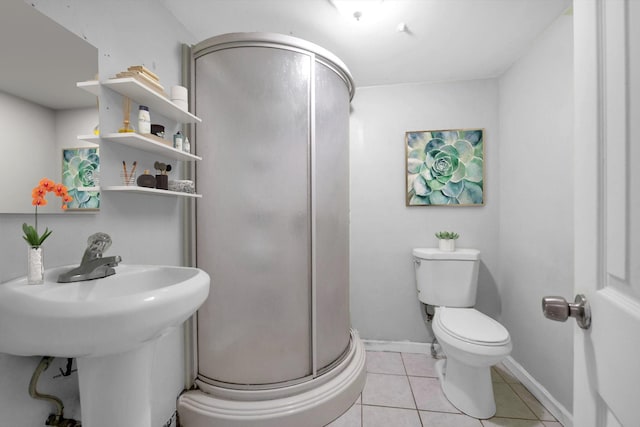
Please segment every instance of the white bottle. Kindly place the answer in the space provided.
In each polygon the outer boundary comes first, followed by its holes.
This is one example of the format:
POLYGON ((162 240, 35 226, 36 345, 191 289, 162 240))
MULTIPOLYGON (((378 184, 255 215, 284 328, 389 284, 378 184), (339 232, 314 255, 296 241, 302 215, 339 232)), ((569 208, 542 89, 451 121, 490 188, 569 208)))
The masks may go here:
POLYGON ((191 151, 190 143, 188 137, 185 136, 183 142, 183 146, 182 148, 184 152, 188 153, 192 152, 191 151))
POLYGON ((141 105, 139 106, 138 125, 138 132, 142 134, 147 134, 151 133, 151 125, 149 109, 147 106, 141 105))

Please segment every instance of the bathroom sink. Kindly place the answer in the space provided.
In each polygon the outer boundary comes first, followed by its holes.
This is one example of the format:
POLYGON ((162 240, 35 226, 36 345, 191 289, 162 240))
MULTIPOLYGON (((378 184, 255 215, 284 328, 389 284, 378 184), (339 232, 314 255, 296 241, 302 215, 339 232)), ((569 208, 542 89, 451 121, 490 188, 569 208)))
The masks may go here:
POLYGON ((179 325, 191 316, 206 299, 209 291, 209 276, 204 271, 194 268, 166 266, 122 265, 116 268, 117 274, 101 279, 71 283, 56 283, 58 276, 74 266, 50 269, 45 272, 45 283, 41 285, 28 285, 24 277, 0 285, 0 352, 23 356, 40 355, 67 357, 102 356, 129 351, 160 336, 171 328, 179 325))
POLYGON ((210 279, 207 273, 195 268, 162 266, 125 265, 119 264, 116 274, 95 280, 66 283, 57 283, 58 276, 76 266, 54 268, 45 272, 45 282, 41 285, 28 285, 26 277, 0 284, 0 353, 28 356, 37 355, 76 358, 83 427, 135 426, 140 427, 151 427, 151 369, 158 339, 180 325, 194 313, 208 296, 210 279))

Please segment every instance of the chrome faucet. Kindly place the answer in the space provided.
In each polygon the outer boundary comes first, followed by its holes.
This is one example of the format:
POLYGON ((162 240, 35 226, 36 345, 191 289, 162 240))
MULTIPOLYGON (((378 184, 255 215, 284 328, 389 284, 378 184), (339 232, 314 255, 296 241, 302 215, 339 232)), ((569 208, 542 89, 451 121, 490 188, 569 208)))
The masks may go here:
POLYGON ((112 240, 106 233, 99 232, 90 236, 87 241, 88 245, 84 253, 80 266, 60 275, 57 281, 60 283, 65 283, 89 280, 107 277, 116 273, 115 268, 121 260, 121 256, 115 256, 103 257, 103 253, 111 246, 112 240))

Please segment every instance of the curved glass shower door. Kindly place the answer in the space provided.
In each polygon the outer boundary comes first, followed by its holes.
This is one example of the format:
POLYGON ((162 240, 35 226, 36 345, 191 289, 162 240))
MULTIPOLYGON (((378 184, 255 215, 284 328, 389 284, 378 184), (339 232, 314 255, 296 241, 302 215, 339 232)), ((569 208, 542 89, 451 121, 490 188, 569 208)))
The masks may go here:
POLYGON ((197 263, 212 277, 210 297, 198 314, 198 339, 199 375, 215 381, 233 384, 270 384, 301 378, 311 374, 311 295, 310 270, 309 130, 310 56, 271 48, 244 47, 219 51, 196 59, 196 112, 207 119, 197 129, 198 154, 208 160, 196 168, 200 192, 207 194, 197 206, 197 263))
POLYGON ((210 295, 197 313, 197 375, 194 388, 182 394, 177 401, 181 422, 192 427, 222 426, 239 427, 325 426, 349 408, 362 391, 366 378, 365 351, 356 331, 349 327, 349 104, 355 88, 347 67, 337 57, 321 47, 295 37, 270 33, 229 33, 210 38, 193 47, 191 94, 197 115, 204 121, 196 125, 195 150, 204 159, 196 164, 197 188, 203 197, 197 201, 196 222, 197 265, 211 275, 210 295))

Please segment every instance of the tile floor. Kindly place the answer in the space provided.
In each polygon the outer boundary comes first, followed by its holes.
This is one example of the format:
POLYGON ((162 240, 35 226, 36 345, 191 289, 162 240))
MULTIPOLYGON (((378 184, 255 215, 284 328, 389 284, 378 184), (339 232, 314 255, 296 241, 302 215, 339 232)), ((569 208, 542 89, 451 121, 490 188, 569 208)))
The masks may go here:
POLYGON ((501 364, 492 368, 492 374, 497 410, 496 416, 488 420, 478 420, 460 413, 455 407, 451 405, 443 394, 434 368, 435 360, 430 355, 409 353, 367 351, 367 382, 361 395, 352 407, 340 417, 326 427, 506 427, 561 427, 561 425, 521 383, 501 364))

